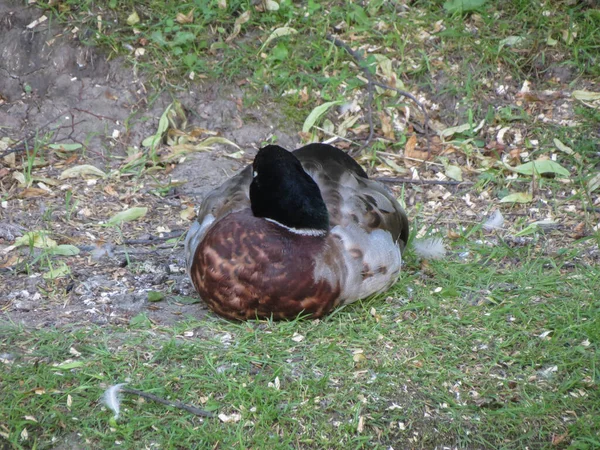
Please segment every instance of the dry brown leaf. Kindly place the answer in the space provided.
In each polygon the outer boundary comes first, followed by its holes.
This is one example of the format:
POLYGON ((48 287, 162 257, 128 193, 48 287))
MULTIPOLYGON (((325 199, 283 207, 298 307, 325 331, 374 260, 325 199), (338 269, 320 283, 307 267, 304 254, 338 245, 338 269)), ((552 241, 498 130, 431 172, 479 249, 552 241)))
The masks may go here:
POLYGON ((455 231, 449 229, 447 233, 447 237, 450 239, 456 239, 460 238, 460 234, 455 232, 455 231))
POLYGON ((187 14, 179 13, 176 16, 176 21, 181 24, 192 23, 194 19, 193 17, 194 9, 192 8, 187 14))
POLYGON ((16 159, 15 154, 14 152, 7 155, 2 158, 3 163, 10 167, 16 167, 16 159))
POLYGON ((226 42, 230 42, 235 39, 240 32, 241 30, 241 26, 245 23, 249 21, 251 16, 251 11, 249 10, 242 14, 236 19, 234 24, 234 28, 231 34, 231 35, 226 38, 226 42))
POLYGON ((19 198, 28 198, 41 196, 45 196, 49 195, 49 192, 43 189, 31 187, 25 189, 19 194, 19 198))
POLYGON ((521 148, 515 148, 511 150, 510 149, 509 155, 511 164, 520 164, 521 160, 520 156, 521 152, 521 148))
POLYGON ((9 254, 5 260, 1 261, 0 262, 0 268, 8 268, 12 266, 13 266, 19 262, 19 255, 15 254, 9 254))
POLYGON ((395 139, 395 135, 392 122, 390 117, 383 112, 382 111, 379 115, 381 123, 383 133, 385 138, 394 141, 395 139))
POLYGON ((112 185, 108 185, 104 187, 104 192, 109 195, 114 197, 118 197, 118 194, 112 185))
POLYGON ((557 446, 561 444, 564 440, 568 438, 568 433, 563 433, 565 434, 557 435, 553 435, 552 438, 552 444, 553 446, 557 446))
MULTIPOLYGON (((405 146, 405 150, 404 157, 410 158, 422 161, 429 159, 429 153, 425 151, 416 150, 417 139, 416 135, 413 134, 408 140, 405 146)), ((407 166, 414 165, 406 161, 405 163, 407 166)))
POLYGON ((585 224, 584 222, 581 222, 577 225, 576 225, 573 231, 573 238, 575 239, 579 239, 585 237, 587 234, 585 224))
POLYGON ((184 220, 192 220, 196 215, 195 210, 193 206, 188 206, 188 207, 180 212, 180 217, 184 220))
POLYGON ((141 152, 137 152, 130 155, 124 160, 123 164, 125 165, 137 160, 142 157, 143 157, 143 153, 141 152))

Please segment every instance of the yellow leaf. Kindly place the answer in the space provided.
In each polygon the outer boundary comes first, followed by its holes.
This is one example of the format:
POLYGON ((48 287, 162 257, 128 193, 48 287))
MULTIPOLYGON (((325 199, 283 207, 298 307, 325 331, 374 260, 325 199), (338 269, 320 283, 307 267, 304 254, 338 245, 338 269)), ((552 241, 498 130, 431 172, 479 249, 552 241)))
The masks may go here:
POLYGON ((528 203, 532 201, 532 194, 530 193, 518 192, 516 193, 510 194, 504 197, 499 201, 502 203, 528 203))
POLYGON ((49 248, 56 247, 57 245, 56 241, 48 237, 49 232, 41 230, 43 231, 35 231, 26 233, 22 236, 16 239, 14 246, 16 247, 23 246, 29 246, 31 245, 36 248, 49 248))
POLYGON ((577 90, 572 92, 572 96, 577 99, 580 100, 585 101, 589 101, 600 100, 600 92, 596 92, 581 90, 577 90))
POLYGON ((103 171, 91 165, 80 165, 64 170, 59 177, 59 179, 74 178, 81 176, 83 177, 87 175, 92 176, 101 177, 105 177, 106 175, 103 171))
POLYGON ((129 15, 126 21, 128 25, 132 26, 140 22, 140 20, 139 16, 135 10, 134 10, 132 14, 129 15))
POLYGON ((192 9, 187 13, 189 14, 177 13, 176 17, 176 21, 179 23, 183 24, 192 23, 194 19, 193 18, 194 9, 192 9))
POLYGON ((184 220, 191 220, 195 217, 196 213, 195 212, 195 208, 191 206, 190 206, 180 212, 180 217, 184 220))

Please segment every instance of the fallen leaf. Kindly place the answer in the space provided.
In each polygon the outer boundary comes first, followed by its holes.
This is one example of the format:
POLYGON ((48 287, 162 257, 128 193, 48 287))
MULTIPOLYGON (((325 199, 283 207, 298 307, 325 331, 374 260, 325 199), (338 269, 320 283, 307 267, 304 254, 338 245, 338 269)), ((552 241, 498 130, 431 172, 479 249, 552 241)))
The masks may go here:
POLYGON ((429 159, 429 153, 425 151, 416 150, 417 139, 416 135, 413 134, 407 141, 405 145, 404 156, 410 158, 415 159, 420 161, 429 159))
POLYGON ((499 50, 501 50, 504 46, 511 47, 519 44, 525 41, 525 37, 519 36, 510 36, 506 38, 499 41, 499 50))
POLYGON ((135 10, 130 14, 127 19, 126 22, 128 25, 132 26, 140 22, 140 20, 139 16, 135 10))
POLYGON ((597 173, 596 175, 589 180, 588 179, 587 185, 587 189, 590 194, 594 191, 600 187, 600 173, 597 173))
POLYGON ((305 338, 306 337, 302 335, 295 332, 291 339, 296 342, 302 342, 305 338))
POLYGON ((134 207, 118 213, 108 220, 107 225, 112 226, 121 224, 125 222, 129 222, 137 219, 144 216, 147 213, 148 209, 147 207, 134 207))
POLYGON ((455 165, 448 164, 445 168, 445 175, 450 178, 456 181, 463 181, 462 175, 462 171, 460 167, 455 165))
POLYGON ((114 197, 118 197, 118 194, 112 185, 106 185, 104 188, 104 192, 109 195, 114 197))
POLYGON ((49 195, 49 192, 43 189, 37 188, 29 187, 20 192, 18 196, 20 198, 29 198, 34 197, 45 196, 49 195))
POLYGON ((59 177, 59 179, 74 178, 80 176, 88 176, 105 177, 106 175, 103 171, 91 165, 80 165, 64 170, 59 177))
POLYGON ((569 177, 570 174, 568 170, 563 167, 559 164, 551 160, 536 160, 518 166, 511 169, 513 171, 525 175, 531 175, 535 174, 552 173, 565 177, 569 177))
POLYGON ((241 30, 241 26, 245 23, 249 21, 251 16, 251 11, 249 10, 247 11, 246 11, 237 18, 234 23, 234 27, 232 33, 226 38, 226 42, 230 42, 235 39, 240 32, 241 30))
POLYGON ((176 17, 176 21, 179 23, 183 24, 192 23, 194 19, 193 18, 194 9, 193 8, 187 13, 189 14, 177 13, 176 17))
POLYGON ((279 10, 280 6, 279 5, 276 1, 272 0, 265 0, 265 8, 269 11, 275 11, 279 10))
POLYGON ((52 247, 48 250, 48 254, 52 255, 69 256, 73 256, 79 254, 80 252, 79 248, 75 246, 67 244, 63 244, 52 247))
POLYGON ((14 246, 16 247, 23 246, 32 246, 36 248, 49 248, 54 247, 58 244, 54 240, 48 237, 49 232, 42 230, 39 231, 27 232, 22 236, 16 239, 14 246))
POLYGON ((357 427, 357 431, 358 433, 362 433, 364 430, 364 425, 365 419, 364 421, 364 416, 360 415, 362 416, 359 416, 359 419, 357 427))
POLYGON ((164 293, 156 291, 149 291, 147 297, 149 302, 158 302, 164 299, 165 296, 164 293))
POLYGON ((218 415, 218 418, 224 423, 236 423, 240 421, 241 419, 241 414, 237 413, 234 413, 230 415, 227 415, 223 413, 222 413, 218 415))
POLYGON ((388 115, 385 114, 385 112, 381 112, 379 115, 381 123, 383 133, 385 138, 390 140, 393 141, 395 140, 395 135, 394 130, 391 119, 388 115))
POLYGON ((289 27, 281 27, 276 29, 269 35, 269 36, 263 44, 260 49, 258 53, 260 54, 269 43, 273 40, 280 37, 295 34, 297 33, 297 30, 293 28, 289 27))
POLYGON ((450 137, 456 134, 460 134, 469 131, 473 134, 477 132, 482 128, 485 123, 485 118, 477 126, 473 127, 473 125, 469 123, 463 124, 458 126, 447 128, 443 130, 439 133, 441 137, 450 137))
POLYGON ((517 192, 517 193, 510 194, 504 197, 499 201, 502 203, 528 203, 532 201, 532 194, 530 193, 517 192))
POLYGON ((180 217, 184 220, 192 220, 196 215, 195 208, 192 206, 188 206, 188 207, 180 212, 180 217))
POLYGON ((559 445, 568 438, 569 434, 568 433, 564 433, 564 434, 557 435, 553 434, 552 436, 552 440, 551 442, 553 446, 557 446, 559 445))
POLYGON ((314 108, 311 112, 307 117, 303 125, 302 130, 303 133, 308 133, 315 124, 320 118, 323 115, 333 106, 338 105, 342 103, 341 101, 334 101, 330 102, 326 102, 314 108))
POLYGON ((53 266, 47 272, 42 275, 43 278, 51 280, 59 278, 66 276, 71 273, 69 266, 64 263, 62 261, 58 263, 53 263, 53 266))
POLYGON ((600 92, 596 92, 581 90, 576 90, 572 92, 572 96, 577 99, 580 100, 585 101, 589 101, 600 100, 600 92))

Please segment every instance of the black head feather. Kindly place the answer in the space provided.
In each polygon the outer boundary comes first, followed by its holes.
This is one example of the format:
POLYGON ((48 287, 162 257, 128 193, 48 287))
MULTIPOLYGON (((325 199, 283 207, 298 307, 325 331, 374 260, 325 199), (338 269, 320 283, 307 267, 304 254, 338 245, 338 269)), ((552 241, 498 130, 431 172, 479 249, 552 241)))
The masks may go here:
POLYGON ((250 186, 250 198, 252 211, 255 216, 271 219, 291 228, 300 229, 329 230, 329 218, 326 206, 319 188, 312 178, 305 172, 299 160, 291 153, 279 146, 270 145, 261 149, 256 156, 252 167, 253 173, 253 180, 250 186))

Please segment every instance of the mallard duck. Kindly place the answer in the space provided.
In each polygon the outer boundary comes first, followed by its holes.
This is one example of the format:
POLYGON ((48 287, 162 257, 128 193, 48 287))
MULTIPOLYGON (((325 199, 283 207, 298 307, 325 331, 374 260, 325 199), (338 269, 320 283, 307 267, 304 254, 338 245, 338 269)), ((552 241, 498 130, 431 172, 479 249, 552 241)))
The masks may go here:
POLYGON ((326 144, 310 144, 292 152, 276 145, 269 145, 259 150, 252 164, 209 193, 199 207, 198 217, 187 234, 185 245, 188 272, 198 293, 214 312, 229 319, 271 318, 275 319, 294 318, 303 313, 315 319, 338 307, 388 289, 397 279, 409 232, 407 216, 394 197, 382 185, 370 179, 359 164, 340 149, 326 144))

